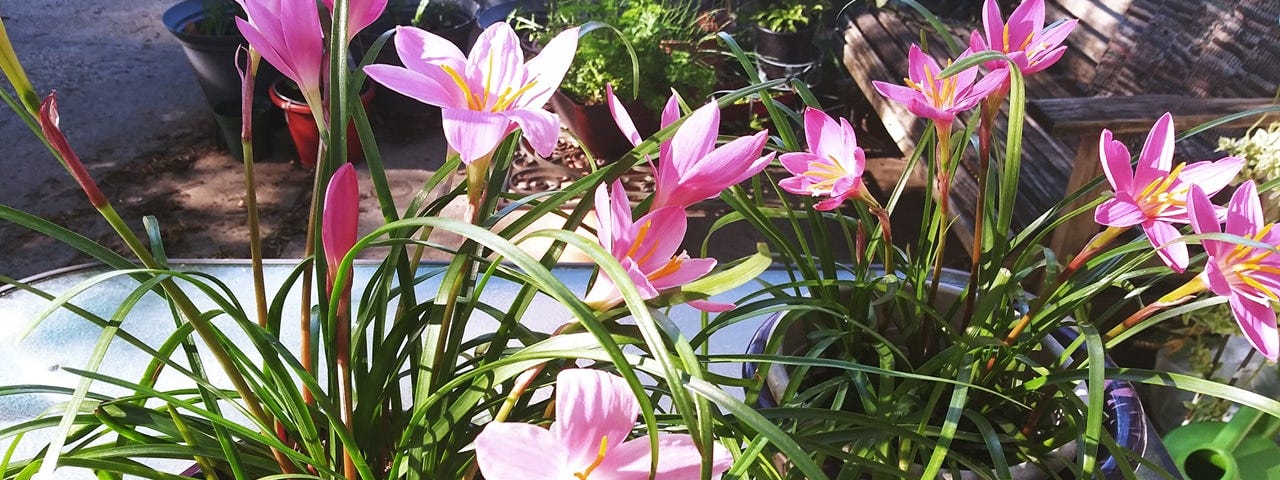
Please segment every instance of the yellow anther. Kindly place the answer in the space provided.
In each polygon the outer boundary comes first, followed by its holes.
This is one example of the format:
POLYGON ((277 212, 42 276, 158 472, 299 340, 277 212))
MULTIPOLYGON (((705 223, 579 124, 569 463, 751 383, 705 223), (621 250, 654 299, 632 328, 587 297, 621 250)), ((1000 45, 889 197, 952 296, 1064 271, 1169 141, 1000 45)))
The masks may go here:
POLYGON ((447 65, 440 65, 441 69, 448 75, 449 75, 459 89, 463 92, 469 107, 474 110, 479 110, 484 107, 479 104, 478 100, 473 93, 464 78, 454 69, 447 65))
POLYGON ((574 476, 580 480, 587 480, 592 471, 600 466, 603 462, 608 447, 607 436, 602 436, 599 449, 596 459, 584 470, 580 472, 574 473, 574 476))

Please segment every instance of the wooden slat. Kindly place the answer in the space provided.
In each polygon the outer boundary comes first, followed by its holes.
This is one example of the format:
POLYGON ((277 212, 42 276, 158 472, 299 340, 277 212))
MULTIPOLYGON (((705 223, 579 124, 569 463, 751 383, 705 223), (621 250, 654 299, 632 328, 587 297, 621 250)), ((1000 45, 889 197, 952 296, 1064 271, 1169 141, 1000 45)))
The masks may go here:
POLYGON ((845 32, 845 45, 843 51, 843 59, 845 66, 882 121, 886 130, 894 140, 900 150, 908 155, 916 148, 915 140, 923 127, 918 126, 919 119, 910 113, 905 106, 889 100, 879 95, 872 85, 872 81, 898 82, 901 77, 893 74, 873 47, 877 42, 893 43, 889 36, 871 14, 863 14, 855 17, 845 32))
MULTIPOLYGON (((1271 105, 1271 98, 1199 98, 1171 95, 1136 95, 1129 96, 1036 99, 1029 101, 1029 113, 1042 123, 1053 135, 1061 137, 1072 136, 1106 128, 1118 133, 1147 131, 1158 117, 1166 112, 1172 113, 1177 124, 1187 128, 1231 114, 1271 105)), ((1231 127, 1248 126, 1257 121, 1255 116, 1225 125, 1231 127)))

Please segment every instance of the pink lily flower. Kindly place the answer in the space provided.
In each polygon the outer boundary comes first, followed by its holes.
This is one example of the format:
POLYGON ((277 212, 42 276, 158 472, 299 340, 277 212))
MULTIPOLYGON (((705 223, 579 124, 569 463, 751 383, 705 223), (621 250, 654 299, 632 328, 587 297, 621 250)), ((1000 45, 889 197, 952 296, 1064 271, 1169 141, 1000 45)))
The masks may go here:
MULTIPOLYGON (((362 30, 370 25, 380 16, 387 6, 387 0, 350 0, 347 4, 349 9, 348 20, 348 30, 346 39, 349 43, 353 37, 362 30)), ((334 10, 335 0, 324 0, 325 4, 332 14, 334 10)))
POLYGON ((321 97, 321 76, 325 62, 324 33, 320 23, 319 13, 313 0, 237 0, 245 10, 248 19, 236 18, 236 24, 252 48, 261 54, 263 58, 296 83, 309 104, 318 105, 321 97))
POLYGON ((356 242, 359 213, 359 187, 354 167, 349 163, 345 163, 334 172, 326 190, 321 220, 321 238, 328 269, 328 280, 330 293, 334 291, 334 280, 341 262, 356 242))
POLYGON ((468 164, 490 154, 505 136, 519 127, 539 155, 549 156, 557 141, 560 126, 558 117, 542 108, 558 87, 572 61, 577 44, 578 28, 569 29, 559 34, 544 47, 540 54, 526 63, 515 33, 507 23, 499 22, 489 27, 480 35, 468 56, 464 56, 452 42, 420 29, 399 26, 395 40, 397 51, 405 66, 371 65, 364 67, 370 78, 397 92, 442 109, 443 129, 448 144, 468 164))
POLYGON ((1098 206, 1095 211, 1095 222, 1112 227, 1125 227, 1140 225, 1162 260, 1177 272, 1184 272, 1188 262, 1187 244, 1177 241, 1181 235, 1172 223, 1188 223, 1186 203, 1188 189, 1194 183, 1211 196, 1226 187, 1243 166, 1243 160, 1236 157, 1226 157, 1215 162, 1205 161, 1172 167, 1174 143, 1172 116, 1166 112, 1154 125, 1147 138, 1134 171, 1130 171, 1130 152, 1123 143, 1113 140, 1112 132, 1104 130, 1101 135, 1099 148, 1103 169, 1116 195, 1098 206))
POLYGON ((861 178, 865 168, 865 152, 857 145, 855 133, 848 121, 842 117, 838 123, 823 111, 809 107, 804 113, 805 133, 809 147, 807 152, 796 152, 781 154, 780 159, 785 168, 794 176, 780 181, 779 186, 790 193, 818 197, 829 197, 815 204, 816 210, 825 211, 836 209, 848 198, 870 197, 861 178))
MULTIPOLYGON (((1028 0, 1019 5, 1010 15, 1007 22, 1002 21, 998 4, 993 0, 983 2, 985 39, 979 30, 972 33, 970 41, 970 50, 975 52, 989 50, 1001 51, 1016 65, 1023 74, 1030 74, 1046 69, 1058 60, 1065 52, 1067 47, 1062 44, 1079 22, 1075 19, 1070 19, 1045 28, 1045 11, 1044 0, 1028 0)), ((993 71, 1006 66, 1006 62, 994 61, 986 64, 987 68, 993 71)))
MULTIPOLYGON (((716 264, 716 259, 695 259, 678 250, 687 229, 687 218, 683 208, 670 206, 657 209, 633 222, 628 199, 620 182, 614 182, 611 193, 603 184, 595 193, 595 211, 599 220, 598 235, 600 244, 608 250, 623 267, 643 298, 647 300, 658 296, 660 291, 680 286, 708 274, 716 264)), ((606 275, 600 275, 586 297, 586 303, 599 310, 607 310, 623 301, 615 282, 606 275)), ((714 311, 725 311, 724 306, 701 301, 690 305, 714 311)))
MULTIPOLYGON (((934 58, 924 53, 915 43, 909 50, 909 78, 904 79, 906 87, 877 81, 872 83, 877 92, 889 99, 904 105, 915 115, 931 119, 941 125, 950 126, 958 113, 971 109, 987 96, 1002 86, 1007 79, 1008 72, 1003 69, 996 69, 979 80, 976 66, 946 78, 939 78, 939 74, 943 69, 934 58)), ((959 58, 972 54, 971 50, 966 50, 959 58)))
MULTIPOLYGON (((673 206, 684 208, 700 201, 716 197, 724 190, 745 180, 760 172, 773 160, 773 153, 761 157, 769 132, 763 131, 751 136, 738 138, 716 149, 715 142, 719 132, 720 112, 717 104, 712 101, 692 113, 679 128, 673 137, 662 144, 655 172, 655 194, 651 209, 673 206)), ((611 86, 606 86, 606 95, 612 116, 620 129, 633 145, 641 144, 641 138, 628 112, 614 94, 611 86)), ((665 128, 680 118, 679 105, 675 96, 671 96, 662 113, 661 126, 665 128)))
MULTIPOLYGON (((1271 361, 1276 361, 1280 351, 1280 337, 1277 332, 1277 321, 1273 303, 1280 300, 1280 257, 1270 249, 1208 238, 1201 241, 1209 259, 1200 278, 1214 294, 1227 297, 1232 312, 1245 336, 1254 348, 1271 361)), ((1227 207, 1225 233, 1236 235, 1274 247, 1280 246, 1280 231, 1274 231, 1275 224, 1265 224, 1260 203, 1254 183, 1250 181, 1241 185, 1234 193, 1227 207)), ((1187 207, 1192 226, 1196 233, 1219 233, 1225 231, 1220 228, 1217 208, 1210 202, 1207 193, 1194 183, 1190 188, 1187 207)))
MULTIPOLYGON (((624 379, 616 375, 592 369, 566 369, 558 374, 555 394, 556 420, 549 429, 525 423, 492 422, 475 439, 476 457, 480 471, 486 480, 574 479, 647 480, 650 476, 650 440, 644 437, 627 440, 639 414, 640 406, 624 379)), ((658 463, 653 477, 666 480, 699 479, 702 457, 689 435, 658 433, 658 463)), ((732 459, 727 449, 717 443, 712 446, 712 478, 719 478, 731 465, 732 459)))

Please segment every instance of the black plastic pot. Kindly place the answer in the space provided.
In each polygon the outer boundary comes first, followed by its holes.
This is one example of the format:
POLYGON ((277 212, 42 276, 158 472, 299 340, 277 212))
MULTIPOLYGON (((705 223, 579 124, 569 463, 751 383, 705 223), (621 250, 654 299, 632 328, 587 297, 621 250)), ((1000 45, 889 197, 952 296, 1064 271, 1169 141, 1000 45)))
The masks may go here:
MULTIPOLYGON (((1104 390, 1106 415, 1104 426, 1119 446, 1156 461, 1167 469, 1173 467, 1158 439, 1149 435, 1149 425, 1141 403, 1132 385, 1127 381, 1106 380, 1104 390)), ((779 312, 767 318, 756 331, 746 349, 746 354, 764 354, 769 341, 781 335, 780 343, 787 352, 792 352, 804 342, 801 322, 789 322, 788 332, 778 332, 784 312, 779 312)), ((789 369, 781 365, 771 365, 767 371, 761 372, 757 363, 743 363, 743 379, 764 378, 764 385, 759 394, 757 406, 761 408, 773 408, 778 406, 776 398, 784 392, 790 382, 789 369)), ((1079 335, 1073 329, 1063 328, 1046 337, 1041 344, 1050 355, 1058 356, 1079 335)), ((944 268, 940 293, 945 295, 950 287, 958 295, 967 280, 968 273, 944 268)), ((1100 469, 1108 480, 1124 478, 1115 459, 1105 448, 1098 451, 1100 469)), ((1045 478, 1045 473, 1039 467, 1029 464, 1010 466, 1013 478, 1021 480, 1045 478)), ((1060 448, 1070 451, 1058 451, 1062 457, 1075 458, 1075 441, 1060 448)), ((962 479, 970 478, 971 472, 962 472, 962 479)), ((1107 367, 1115 367, 1108 358, 1107 367)))
MULTIPOLYGON (((253 150, 255 160, 266 158, 271 154, 271 135, 280 121, 276 109, 272 108, 270 100, 265 97, 255 97, 253 104, 252 122, 253 150)), ((241 104, 239 100, 230 100, 219 103, 213 107, 215 117, 221 136, 221 143, 234 158, 243 160, 244 156, 240 136, 242 128, 241 104)))
MULTIPOLYGON (((184 0, 170 7, 163 15, 162 20, 172 35, 180 41, 208 103, 212 107, 226 101, 237 101, 240 97, 241 83, 235 64, 237 49, 246 42, 233 23, 228 23, 224 31, 213 34, 200 33, 196 25, 208 17, 209 13, 206 9, 207 3, 203 0, 184 0)), ((260 82, 255 85, 261 89, 271 82, 260 82)))
MULTIPOLYGON (((629 140, 622 134, 612 116, 607 104, 583 105, 576 102, 558 90, 550 99, 550 104, 565 126, 579 141, 582 146, 596 159, 608 161, 616 160, 633 148, 629 140)), ((658 130, 657 115, 638 104, 625 105, 642 137, 647 137, 658 130)))
POLYGON ((816 29, 811 25, 797 32, 775 32, 757 24, 755 31, 756 51, 759 68, 766 79, 789 78, 798 76, 812 69, 816 61, 816 48, 814 44, 814 36, 816 29))

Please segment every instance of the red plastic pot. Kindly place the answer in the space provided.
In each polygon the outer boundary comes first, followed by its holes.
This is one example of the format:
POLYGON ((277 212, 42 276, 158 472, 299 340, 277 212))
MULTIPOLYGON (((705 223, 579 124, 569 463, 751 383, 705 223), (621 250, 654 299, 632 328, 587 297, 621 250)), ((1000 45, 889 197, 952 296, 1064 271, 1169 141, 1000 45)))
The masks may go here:
MULTIPOLYGON (((272 84, 269 94, 272 102, 285 112, 285 119, 296 149, 300 163, 307 167, 315 167, 317 158, 320 136, 310 107, 300 97, 292 83, 284 78, 272 84)), ((349 162, 360 162, 363 158, 363 149, 354 124, 349 122, 347 132, 347 158, 349 162)), ((363 105, 367 108, 374 95, 374 90, 371 84, 366 84, 360 98, 363 105)))

